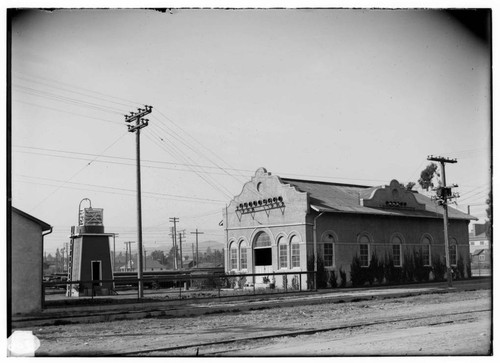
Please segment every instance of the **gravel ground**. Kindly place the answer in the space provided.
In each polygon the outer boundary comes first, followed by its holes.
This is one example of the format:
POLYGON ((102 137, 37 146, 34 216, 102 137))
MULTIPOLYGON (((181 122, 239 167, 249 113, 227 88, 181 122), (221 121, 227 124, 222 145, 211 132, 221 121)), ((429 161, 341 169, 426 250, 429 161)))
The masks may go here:
POLYGON ((488 355, 491 348, 491 312, 469 313, 467 311, 491 309, 491 290, 481 290, 436 294, 429 294, 404 298, 379 299, 346 303, 327 303, 319 305, 305 305, 221 314, 214 314, 184 318, 160 318, 88 324, 79 324, 26 328, 21 330, 31 330, 41 340, 41 346, 36 353, 37 356, 103 356, 134 351, 216 342, 228 339, 258 337, 301 330, 338 327, 350 324, 363 324, 383 319, 414 318, 433 315, 425 320, 398 322, 331 331, 297 337, 275 338, 231 344, 145 354, 150 356, 197 355, 275 356, 326 355, 346 355, 350 356, 371 355, 488 355), (453 317, 454 322, 443 323, 446 313, 462 313, 453 317))

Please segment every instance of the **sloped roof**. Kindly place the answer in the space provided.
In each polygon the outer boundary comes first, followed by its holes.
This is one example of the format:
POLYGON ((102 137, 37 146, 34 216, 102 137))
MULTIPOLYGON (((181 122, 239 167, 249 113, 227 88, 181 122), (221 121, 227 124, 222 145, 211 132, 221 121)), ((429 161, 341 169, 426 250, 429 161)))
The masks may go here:
MULTIPOLYGON (((368 198, 375 191, 384 186, 368 186, 315 181, 283 178, 280 178, 283 183, 293 185, 297 190, 309 193, 309 198, 310 206, 319 212, 338 213, 347 213, 368 214, 384 216, 410 217, 431 218, 443 218, 443 208, 439 206, 427 196, 413 192, 417 202, 425 205, 425 210, 418 210, 407 208, 381 208, 369 207, 361 205, 360 199, 368 198)), ((448 206, 448 214, 450 219, 473 220, 478 219, 448 206)))
POLYGON ((52 227, 47 223, 33 216, 14 207, 11 207, 11 211, 16 213, 32 221, 37 224, 41 227, 43 232, 46 231, 51 230, 52 227))

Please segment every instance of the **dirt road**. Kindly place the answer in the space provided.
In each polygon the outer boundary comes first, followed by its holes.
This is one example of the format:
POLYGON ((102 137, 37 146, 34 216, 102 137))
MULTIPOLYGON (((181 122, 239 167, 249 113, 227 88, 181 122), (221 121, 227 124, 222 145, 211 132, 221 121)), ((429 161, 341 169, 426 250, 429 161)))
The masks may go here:
POLYGON ((271 356, 324 355, 333 356, 392 355, 488 355, 491 348, 491 290, 479 290, 355 302, 270 308, 270 309, 182 318, 148 319, 102 323, 53 326, 32 328, 33 332, 41 341, 41 346, 36 353, 37 356, 103 356, 119 354, 154 356, 234 355, 239 356, 271 356), (311 334, 253 340, 249 338, 291 333, 322 328, 328 331, 311 334), (202 345, 208 343, 217 343, 229 339, 242 339, 232 344, 202 345), (186 345, 190 348, 171 350, 186 345))

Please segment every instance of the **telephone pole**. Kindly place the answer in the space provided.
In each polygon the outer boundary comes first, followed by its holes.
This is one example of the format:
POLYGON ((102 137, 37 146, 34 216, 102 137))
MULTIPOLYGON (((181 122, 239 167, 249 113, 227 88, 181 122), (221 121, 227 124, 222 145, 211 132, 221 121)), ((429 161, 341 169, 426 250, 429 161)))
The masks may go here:
POLYGON ((446 187, 445 163, 455 163, 458 161, 455 159, 451 159, 443 157, 436 156, 428 156, 427 160, 439 162, 441 166, 441 187, 437 188, 436 193, 437 191, 436 199, 440 205, 442 205, 444 212, 444 231, 445 253, 448 287, 452 287, 452 277, 450 259, 449 245, 448 228, 448 199, 458 197, 458 194, 452 194, 451 187, 446 187))
POLYGON ((143 117, 152 112, 152 106, 147 106, 143 109, 139 108, 137 113, 130 112, 130 115, 125 115, 125 122, 130 123, 135 121, 135 125, 131 124, 128 125, 128 132, 136 132, 136 146, 137 164, 136 168, 137 180, 137 229, 138 251, 138 297, 143 298, 143 283, 142 279, 143 275, 142 246, 142 227, 141 192, 140 154, 140 130, 148 125, 148 119, 144 119, 143 117))
POLYGON ((179 232, 179 239, 180 257, 180 268, 183 269, 183 262, 182 245, 182 238, 185 237, 185 230, 183 230, 179 232))
POLYGON ((204 232, 199 232, 197 228, 195 232, 191 232, 191 234, 195 234, 196 236, 196 267, 198 267, 198 235, 200 234, 204 234, 204 232))
POLYGON ((176 217, 172 217, 168 219, 172 224, 173 222, 172 233, 173 242, 174 252, 174 269, 176 270, 178 269, 177 256, 177 252, 176 233, 177 235, 176 229, 176 225, 178 221, 179 223, 179 218, 176 217))
MULTIPOLYGON (((132 241, 127 241, 129 242, 124 242, 126 246, 126 256, 125 267, 125 271, 127 271, 129 266, 129 261, 132 261, 132 255, 131 244, 136 242, 132 241)), ((130 266, 131 268, 131 265, 130 266)))

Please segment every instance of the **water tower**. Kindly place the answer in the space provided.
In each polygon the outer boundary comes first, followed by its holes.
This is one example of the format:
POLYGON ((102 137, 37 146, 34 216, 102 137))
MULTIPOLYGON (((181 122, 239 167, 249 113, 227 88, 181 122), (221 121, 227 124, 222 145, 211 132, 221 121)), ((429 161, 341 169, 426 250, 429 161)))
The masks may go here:
POLYGON ((82 281, 77 285, 67 285, 67 296, 76 296, 109 295, 113 290, 113 283, 109 281, 113 279, 113 271, 111 257, 109 238, 113 237, 114 233, 105 233, 103 223, 103 209, 99 208, 92 208, 91 201, 86 198, 79 203, 78 222, 78 226, 71 226, 71 228, 68 274, 68 280, 73 281, 82 281), (82 208, 82 204, 85 200, 89 204, 89 208, 82 208), (99 280, 108 280, 104 282, 99 282, 99 280))

